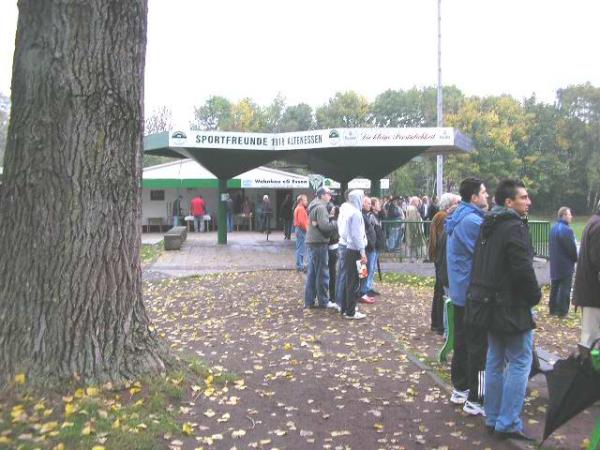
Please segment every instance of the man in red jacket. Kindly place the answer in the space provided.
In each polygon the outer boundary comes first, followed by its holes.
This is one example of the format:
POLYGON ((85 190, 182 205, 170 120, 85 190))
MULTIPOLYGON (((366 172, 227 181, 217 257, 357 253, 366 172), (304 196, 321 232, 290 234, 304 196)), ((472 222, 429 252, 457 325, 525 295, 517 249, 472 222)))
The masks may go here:
POLYGON ((306 195, 302 194, 297 197, 297 205, 294 211, 294 217, 293 224, 295 228, 296 244, 296 271, 304 271, 305 240, 308 224, 308 215, 306 210, 308 203, 306 195))
POLYGON ((197 232, 199 231, 204 232, 204 222, 203 218, 206 213, 205 202, 201 195, 197 195, 197 196, 193 198, 191 202, 190 209, 191 214, 194 218, 194 231, 197 232))

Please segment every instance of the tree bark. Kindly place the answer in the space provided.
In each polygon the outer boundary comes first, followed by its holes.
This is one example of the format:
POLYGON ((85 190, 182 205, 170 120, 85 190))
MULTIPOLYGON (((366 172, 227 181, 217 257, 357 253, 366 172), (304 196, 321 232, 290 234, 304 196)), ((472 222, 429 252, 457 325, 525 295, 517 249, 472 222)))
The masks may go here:
POLYGON ((74 378, 99 381, 128 379, 146 372, 164 369, 161 346, 149 328, 149 322, 142 299, 140 260, 141 163, 143 119, 143 88, 146 36, 147 0, 20 0, 12 83, 12 109, 8 133, 0 216, 0 382, 22 371, 38 381, 74 378))

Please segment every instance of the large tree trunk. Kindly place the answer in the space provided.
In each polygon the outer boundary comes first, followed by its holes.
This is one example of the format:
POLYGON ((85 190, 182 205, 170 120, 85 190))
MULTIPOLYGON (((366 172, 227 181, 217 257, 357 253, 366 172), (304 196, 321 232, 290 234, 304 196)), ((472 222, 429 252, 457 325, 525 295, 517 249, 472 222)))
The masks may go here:
POLYGON ((147 0, 96 1, 92 0, 20 0, 12 83, 12 108, 8 135, 0 213, 0 376, 5 380, 13 374, 23 372, 40 381, 78 377, 99 381, 129 378, 144 372, 164 369, 159 344, 151 332, 141 293, 140 244, 140 191, 143 112, 143 87, 146 33, 147 0))

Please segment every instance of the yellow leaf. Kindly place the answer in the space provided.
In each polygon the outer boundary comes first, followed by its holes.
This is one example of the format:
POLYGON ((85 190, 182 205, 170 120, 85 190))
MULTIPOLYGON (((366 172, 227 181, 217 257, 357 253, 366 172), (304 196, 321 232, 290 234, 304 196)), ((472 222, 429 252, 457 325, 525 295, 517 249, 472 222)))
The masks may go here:
POLYGON ((64 422, 61 426, 61 429, 72 427, 74 426, 74 423, 72 422, 66 422, 68 421, 64 422))
POLYGON ((75 398, 82 398, 84 395, 84 390, 80 388, 76 390, 74 394, 75 398))
POLYGON ((86 394, 91 397, 97 396, 99 393, 99 389, 95 387, 88 387, 86 390, 86 394))
POLYGON ((105 447, 103 446, 94 446, 93 445, 92 450, 105 450, 105 447))
POLYGON ((383 430, 384 426, 383 424, 379 423, 375 423, 374 426, 375 429, 379 430, 383 430))
POLYGON ((117 418, 112 424, 112 428, 115 429, 119 428, 120 426, 120 419, 117 418))
POLYGON ((214 378, 213 375, 209 375, 205 380, 206 385, 209 386, 213 383, 214 378))
POLYGON ((59 443, 59 444, 53 447, 53 450, 65 450, 65 447, 63 443, 59 443))
POLYGON ((86 436, 90 435, 92 433, 92 429, 90 425, 88 425, 84 427, 81 432, 81 435, 86 436))
POLYGON ((20 373, 16 375, 15 374, 14 381, 15 383, 21 385, 25 384, 26 380, 26 376, 24 373, 20 373))
POLYGON ((54 421, 52 422, 50 422, 43 424, 42 425, 39 432, 42 434, 48 433, 49 432, 57 428, 58 426, 58 422, 54 421))
POLYGON ((182 430, 184 434, 189 436, 193 434, 193 425, 187 422, 183 424, 182 429, 182 430))
POLYGON ((131 396, 138 394, 140 391, 141 393, 141 388, 137 386, 134 386, 129 389, 129 392, 131 396))
MULTIPOLYGON (((5 436, 0 436, 0 444, 8 444, 12 441, 11 440, 9 437, 5 436)), ((63 448, 64 450, 64 445, 63 448)))

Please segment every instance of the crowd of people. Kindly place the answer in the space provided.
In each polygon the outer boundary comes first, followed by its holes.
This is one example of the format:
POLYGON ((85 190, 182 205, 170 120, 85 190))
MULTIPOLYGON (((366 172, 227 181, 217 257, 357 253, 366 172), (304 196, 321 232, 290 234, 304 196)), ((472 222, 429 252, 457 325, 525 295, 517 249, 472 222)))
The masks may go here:
POLYGON ((382 205, 380 199, 367 197, 362 190, 347 191, 345 201, 340 206, 333 203, 331 190, 324 186, 317 191, 316 196, 309 205, 305 195, 298 196, 293 216, 293 223, 296 234, 296 269, 307 273, 304 304, 306 308, 318 307, 335 309, 348 319, 363 319, 365 314, 357 310, 357 303, 373 304, 378 293, 373 285, 379 253, 385 249, 386 239, 381 222, 382 214, 382 205))
MULTIPOLYGON (((449 332, 444 311, 444 298, 452 299, 453 313, 454 352, 451 363, 452 403, 461 405, 467 414, 484 416, 487 430, 500 438, 531 440, 525 433, 521 416, 527 383, 534 359, 533 331, 536 326, 532 309, 541 299, 541 292, 533 265, 534 255, 527 222, 531 200, 524 184, 520 180, 506 179, 499 183, 492 201, 482 180, 471 177, 461 181, 459 195, 446 193, 430 202, 428 198, 368 198, 361 189, 347 192, 341 206, 333 205, 331 191, 326 187, 320 188, 309 205, 306 195, 298 196, 293 216, 293 223, 296 235, 296 270, 306 272, 304 307, 335 309, 346 319, 365 319, 365 313, 358 310, 357 303, 372 304, 379 293, 373 287, 379 252, 395 248, 403 240, 409 248, 425 234, 429 235, 427 259, 434 263, 436 277, 431 310, 431 330, 441 335, 449 332), (413 229, 401 226, 431 219, 428 230, 422 225, 413 229), (382 224, 386 221, 393 221, 387 227, 382 224)), ((549 304, 550 314, 563 318, 568 312, 574 272, 573 303, 582 308, 582 331, 580 344, 589 348, 600 335, 600 202, 598 210, 584 230, 579 251, 571 227, 572 214, 568 207, 560 208, 550 234, 551 291, 549 304)))

